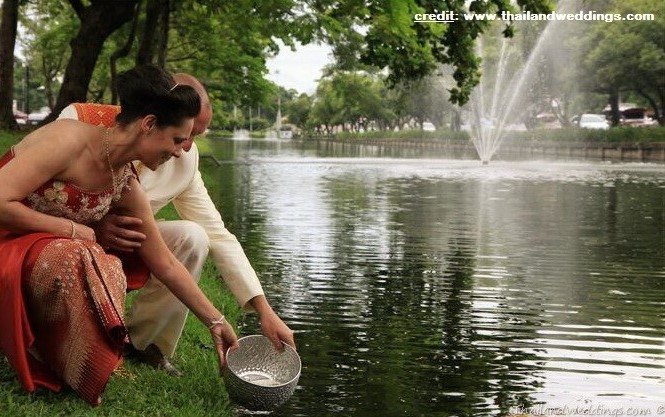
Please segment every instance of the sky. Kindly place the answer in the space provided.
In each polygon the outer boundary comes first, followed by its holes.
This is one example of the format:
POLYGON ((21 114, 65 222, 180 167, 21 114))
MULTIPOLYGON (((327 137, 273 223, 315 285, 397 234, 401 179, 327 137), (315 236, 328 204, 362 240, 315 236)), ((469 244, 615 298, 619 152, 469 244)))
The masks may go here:
POLYGON ((315 91, 318 80, 321 76, 321 71, 324 66, 332 62, 331 51, 330 47, 326 45, 307 44, 309 45, 299 45, 294 53, 290 48, 280 45, 280 53, 275 57, 267 60, 267 66, 270 71, 266 78, 287 89, 294 89, 301 93, 306 93, 311 96, 315 91))

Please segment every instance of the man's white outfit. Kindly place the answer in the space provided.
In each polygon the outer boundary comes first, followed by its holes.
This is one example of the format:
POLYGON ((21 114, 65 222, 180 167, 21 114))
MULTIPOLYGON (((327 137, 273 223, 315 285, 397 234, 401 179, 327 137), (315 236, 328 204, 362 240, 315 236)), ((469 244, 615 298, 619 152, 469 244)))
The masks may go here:
MULTIPOLYGON (((148 196, 154 214, 171 202, 182 220, 172 221, 158 221, 158 226, 166 244, 197 281, 209 253, 226 284, 242 308, 249 309, 248 303, 252 298, 264 294, 257 276, 236 237, 226 229, 220 214, 208 194, 199 171, 199 154, 195 144, 178 158, 172 158, 154 171, 145 168, 139 169, 139 179, 148 196)), ((142 350, 154 343, 167 358, 173 355, 184 326, 188 310, 158 279, 151 275, 146 284, 134 298, 127 319, 127 325, 132 343, 136 349, 142 350)), ((58 118, 79 119, 76 109, 72 104, 63 110, 58 118)))

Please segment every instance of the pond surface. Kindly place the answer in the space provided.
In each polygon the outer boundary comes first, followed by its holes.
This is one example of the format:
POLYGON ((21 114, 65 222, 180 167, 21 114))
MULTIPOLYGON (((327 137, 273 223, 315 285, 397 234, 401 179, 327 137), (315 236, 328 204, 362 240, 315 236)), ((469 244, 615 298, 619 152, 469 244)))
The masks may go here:
MULTIPOLYGON (((243 244, 276 311, 294 329, 303 365, 299 386, 291 400, 271 415, 370 417, 415 416, 494 416, 525 412, 555 415, 546 408, 562 407, 566 415, 629 415, 630 407, 655 414, 665 402, 665 165, 538 161, 494 162, 487 167, 474 160, 376 158, 339 156, 285 142, 215 141, 216 156, 228 162, 217 168, 205 162, 210 181, 219 184, 211 190, 227 224, 243 244)), ((240 333, 257 333, 256 319, 246 316, 240 333)))

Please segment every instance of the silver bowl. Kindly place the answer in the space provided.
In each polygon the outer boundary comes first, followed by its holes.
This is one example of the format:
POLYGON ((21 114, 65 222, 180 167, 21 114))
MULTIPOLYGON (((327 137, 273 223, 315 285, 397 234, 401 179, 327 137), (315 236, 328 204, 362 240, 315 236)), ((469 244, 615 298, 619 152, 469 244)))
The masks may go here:
POLYGON ((285 403, 292 395, 296 387, 301 371, 301 360, 295 349, 285 343, 283 351, 277 351, 268 338, 262 335, 252 335, 239 338, 239 348, 233 350, 229 349, 226 354, 227 365, 223 374, 225 385, 230 398, 238 404, 250 410, 259 411, 271 411, 285 403))

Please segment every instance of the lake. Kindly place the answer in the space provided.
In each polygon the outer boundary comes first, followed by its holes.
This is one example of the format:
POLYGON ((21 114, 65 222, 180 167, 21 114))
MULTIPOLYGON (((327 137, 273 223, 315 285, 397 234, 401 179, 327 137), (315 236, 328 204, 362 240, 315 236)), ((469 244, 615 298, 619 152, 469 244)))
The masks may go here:
MULTIPOLYGON (((203 159, 212 194, 228 226, 240 240, 259 275, 271 304, 295 332, 304 369, 294 396, 272 416, 314 416, 377 417, 408 416, 499 416, 514 413, 581 415, 628 415, 631 409, 655 415, 665 402, 665 165, 570 161, 495 161, 484 167, 476 160, 417 159, 333 154, 321 146, 275 141, 218 141, 213 141, 214 154, 225 163, 218 167, 203 159)), ((259 332, 255 317, 248 315, 241 324, 241 335, 259 332)))

